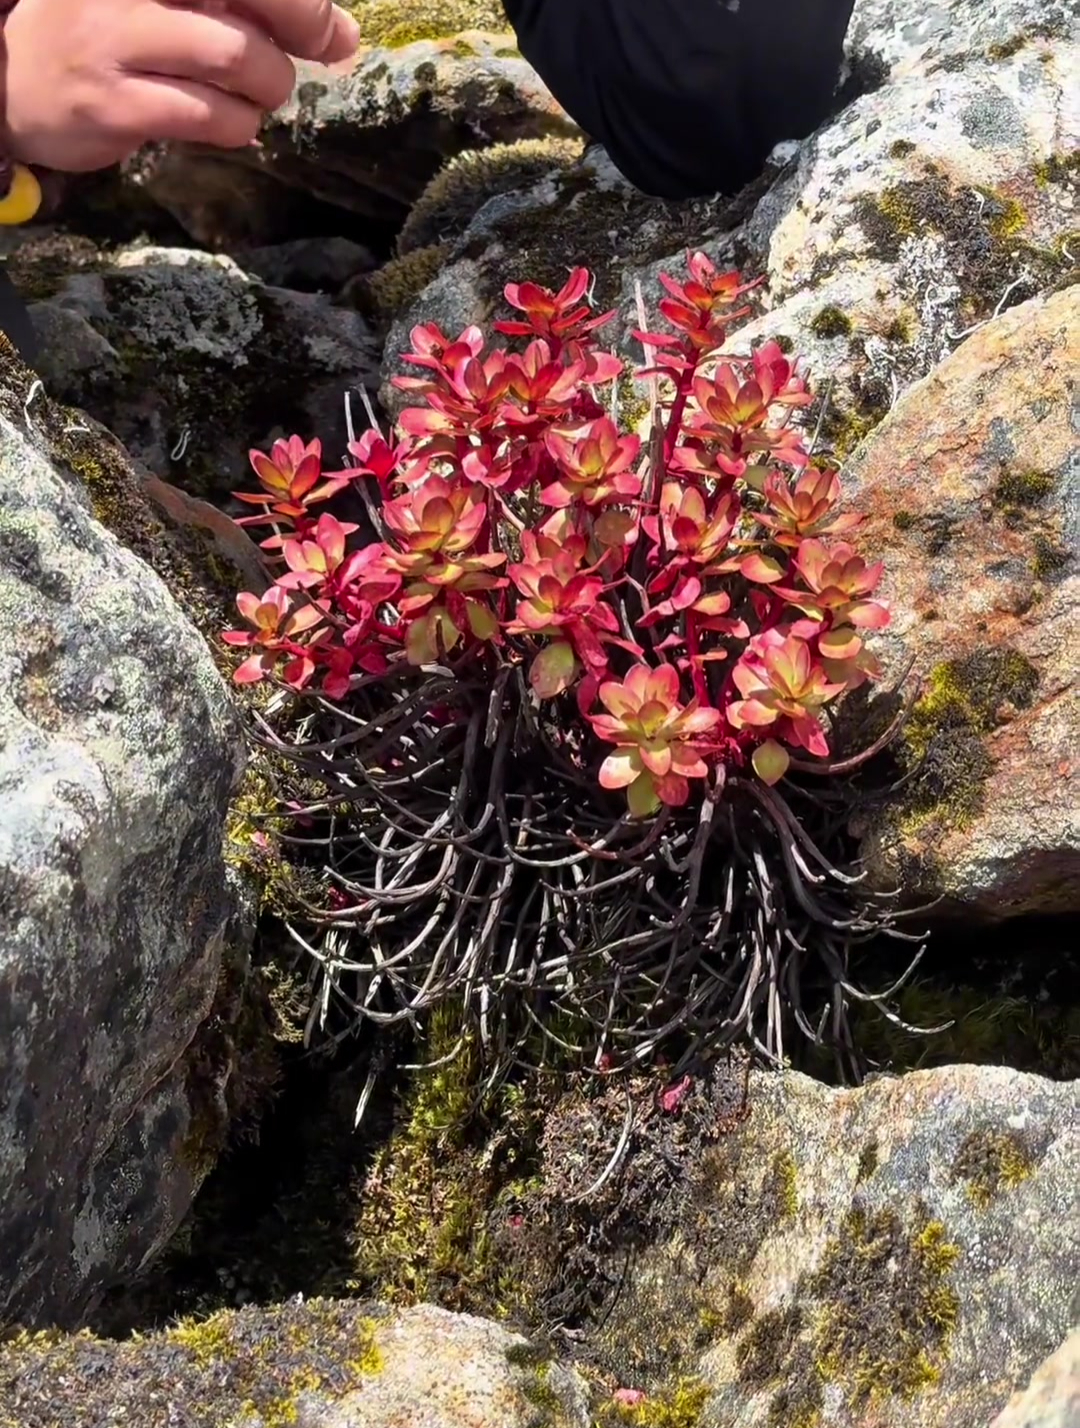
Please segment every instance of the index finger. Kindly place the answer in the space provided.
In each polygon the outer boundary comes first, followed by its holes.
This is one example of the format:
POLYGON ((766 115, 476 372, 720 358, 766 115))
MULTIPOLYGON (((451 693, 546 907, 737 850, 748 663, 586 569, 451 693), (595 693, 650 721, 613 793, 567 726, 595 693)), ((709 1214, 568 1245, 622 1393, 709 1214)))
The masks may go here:
POLYGON ((327 64, 337 63, 354 55, 360 43, 360 27, 348 13, 330 0, 242 0, 235 8, 243 11, 269 34, 280 48, 294 58, 327 64))

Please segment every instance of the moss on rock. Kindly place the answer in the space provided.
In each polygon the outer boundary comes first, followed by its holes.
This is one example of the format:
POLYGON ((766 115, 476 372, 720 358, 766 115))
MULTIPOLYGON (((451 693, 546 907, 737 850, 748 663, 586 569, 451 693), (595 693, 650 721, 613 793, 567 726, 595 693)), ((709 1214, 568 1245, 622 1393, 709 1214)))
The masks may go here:
POLYGON ((448 243, 435 243, 428 246, 412 249, 406 254, 391 260, 373 273, 360 276, 347 285, 343 298, 380 327, 387 327, 397 315, 409 307, 438 275, 447 260, 452 245, 448 243))
POLYGON ((6 261, 7 272, 25 302, 43 301, 56 295, 70 276, 76 273, 90 273, 100 270, 107 260, 107 253, 103 247, 84 235, 48 230, 42 233, 33 235, 20 244, 6 261))
POLYGON ((995 487, 992 498, 994 505, 1008 510, 1012 508, 1037 506, 1053 493, 1058 483, 1054 473, 1028 470, 1009 470, 1004 473, 995 487))
POLYGON ((463 240, 463 256, 477 261, 489 289, 481 295, 492 301, 499 301, 506 281, 529 280, 558 290, 574 267, 588 265, 594 276, 594 299, 600 310, 618 305, 624 272, 629 265, 646 265, 680 250, 687 238, 687 215, 693 206, 663 203, 619 187, 600 188, 591 169, 585 164, 578 170, 565 172, 556 179, 554 201, 523 204, 520 210, 493 223, 472 242, 463 240), (495 264, 487 256, 493 251, 513 255, 512 262, 503 257, 495 264))
POLYGON ((378 1323, 354 1305, 312 1299, 263 1310, 224 1311, 204 1321, 185 1321, 172 1330, 122 1342, 101 1340, 87 1333, 62 1340, 50 1335, 18 1335, 0 1346, 0 1428, 91 1428, 105 1421, 129 1420, 143 1428, 169 1428, 181 1420, 186 1428, 212 1428, 258 1416, 265 1428, 284 1428, 299 1421, 299 1403, 308 1392, 335 1401, 381 1371, 382 1354, 378 1344, 378 1323))
POLYGON ((503 33, 510 29, 500 0, 350 0, 348 7, 361 26, 361 43, 398 49, 416 41, 444 39, 474 29, 503 33))
POLYGON ((827 305, 820 310, 810 323, 810 330, 817 337, 828 340, 836 339, 850 335, 852 331, 852 321, 845 312, 835 305, 827 305))
POLYGON ((873 196, 866 196, 857 204, 855 215, 873 255, 892 264, 898 260, 905 240, 934 233, 944 241, 947 271, 961 286, 961 316, 972 322, 985 318, 997 309, 1008 289, 1011 306, 1063 282, 1075 281, 1076 255, 1058 243, 1047 250, 1023 236, 1029 226, 1029 216, 1015 197, 992 189, 952 188, 943 175, 930 165, 922 178, 902 181, 873 196))
POLYGON ((808 1288, 822 1303, 815 1335, 815 1361, 824 1380, 841 1384, 854 1405, 891 1396, 909 1400, 938 1382, 959 1317, 959 1300, 951 1276, 961 1251, 949 1241, 944 1226, 919 1208, 907 1225, 891 1209, 871 1213, 856 1206, 847 1216, 836 1238, 828 1245, 820 1268, 810 1279, 808 1288))
POLYGON ((584 147, 582 140, 548 137, 495 145, 485 149, 465 151, 450 160, 429 183, 413 207, 397 241, 401 256, 458 238, 482 204, 497 194, 523 189, 549 173, 569 170, 580 158, 584 147))
POLYGON ((635 1403, 611 1402, 603 1406, 595 1428, 697 1428, 704 1423, 704 1413, 709 1394, 707 1386, 694 1377, 676 1380, 635 1403))
POLYGON ((960 1147, 953 1165, 953 1177, 966 1183, 968 1195, 978 1208, 985 1210, 1005 1191, 1016 1187, 1030 1177, 1039 1159, 1029 1137, 1018 1131, 987 1129, 970 1133, 960 1147))
POLYGON ((930 815, 943 821, 951 828, 964 828, 982 810, 985 784, 994 765, 985 738, 1016 712, 1032 706, 1039 683, 1038 670, 1018 650, 990 648, 939 665, 930 673, 927 690, 915 705, 902 733, 902 756, 914 772, 900 814, 907 823, 917 825, 930 815))

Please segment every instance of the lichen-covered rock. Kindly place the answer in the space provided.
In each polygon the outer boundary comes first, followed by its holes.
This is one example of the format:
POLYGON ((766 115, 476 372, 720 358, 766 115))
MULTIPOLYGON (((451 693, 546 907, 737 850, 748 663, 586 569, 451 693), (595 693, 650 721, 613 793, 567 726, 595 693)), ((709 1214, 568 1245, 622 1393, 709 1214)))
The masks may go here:
POLYGON ((1027 1387, 1016 1394, 990 1428, 1074 1428, 1080 1421, 1080 1331, 1074 1331, 1061 1347, 1036 1371, 1027 1387))
POLYGON ((221 244, 267 240, 285 209, 307 201, 394 230, 443 161, 459 152, 487 144, 576 133, 576 129, 517 50, 512 35, 487 33, 467 25, 459 34, 455 7, 424 6, 427 17, 411 43, 386 42, 361 49, 351 73, 341 74, 302 64, 292 100, 266 123, 259 150, 212 157, 180 145, 142 156, 136 177, 145 192, 174 216, 198 242, 221 244), (438 39, 423 31, 454 24, 438 39))
MULTIPOLYGON (((172 1236, 220 1144, 216 1098, 234 1069, 230 1050, 199 1037, 216 1004, 222 1026, 234 1015, 219 1000, 228 945, 243 955, 244 921, 228 888, 221 847, 225 810, 242 762, 240 734, 228 696, 206 646, 156 574, 93 519, 91 504, 121 490, 137 496, 139 483, 112 480, 109 448, 78 415, 54 407, 22 366, 3 356, 0 394, 0 904, 0 1321, 77 1323, 102 1290, 140 1268, 172 1236), (215 1084, 209 1085, 194 1073, 198 1056, 215 1084)), ((163 566, 176 553, 163 531, 163 566)))
POLYGON ((935 4, 914 9, 898 0, 857 0, 848 32, 848 48, 876 52, 885 62, 893 78, 916 72, 929 73, 950 72, 979 57, 1002 61, 1037 40, 1080 38, 1080 21, 1071 0, 938 0, 935 4))
POLYGON ((651 1097, 638 1103, 634 1158, 585 1203, 573 1201, 598 1179, 625 1131, 625 1097, 571 1096, 547 1117, 539 1193, 526 1193, 513 1233, 533 1302, 592 1303, 596 1321, 585 1351, 614 1384, 648 1396, 670 1392, 671 1378, 706 1389, 699 1422, 723 1428, 982 1428, 1071 1328, 1080 1232, 1075 1213, 1080 1154, 1078 1087, 1002 1069, 959 1066, 877 1079, 856 1090, 837 1090, 792 1073, 755 1073, 750 1079, 749 1116, 741 1122, 716 1114, 724 1100, 697 1082, 673 1115, 657 1110, 651 1097))
POLYGON ((767 313, 739 335, 742 342, 782 335, 807 358, 819 382, 833 382, 833 394, 823 431, 840 456, 847 456, 907 387, 931 370, 974 324, 1009 306, 1075 279, 1080 252, 1076 245, 1078 172, 1072 159, 1080 138, 1080 116, 1073 77, 1080 66, 1080 47, 1037 41, 999 64, 980 63, 958 72, 909 78, 861 98, 802 148, 798 161, 762 200, 748 223, 719 246, 723 255, 767 281, 767 313))
POLYGON ((1080 366, 1080 285, 1058 294, 1023 304, 981 327, 927 378, 909 391, 846 469, 849 498, 866 516, 859 547, 886 562, 885 593, 893 608, 893 623, 880 645, 892 668, 913 656, 927 684, 903 735, 915 776, 902 805, 867 829, 863 850, 878 878, 900 878, 911 891, 939 894, 986 917, 1080 911, 1080 800, 1077 796, 1080 702, 1077 622, 1080 617, 1080 436, 1076 424, 1076 381, 1080 366))
POLYGON ((372 384, 376 354, 364 319, 357 313, 334 307, 321 295, 262 286, 227 257, 176 249, 136 247, 116 253, 102 271, 70 277, 54 297, 32 305, 31 313, 44 341, 39 369, 50 391, 62 400, 86 408, 115 432, 138 458, 158 474, 195 492, 224 495, 247 478, 247 450, 294 431, 320 434, 329 452, 345 450, 344 395, 347 389, 372 384))
POLYGON ((105 1423, 136 1422, 143 1428, 283 1428, 293 1424, 308 1428, 589 1428, 586 1390, 581 1380, 521 1338, 496 1324, 423 1306, 389 1317, 371 1317, 356 1303, 298 1299, 276 1308, 228 1311, 135 1341, 120 1343, 80 1337, 26 1336, 0 1348, 0 1428, 96 1428, 105 1423))

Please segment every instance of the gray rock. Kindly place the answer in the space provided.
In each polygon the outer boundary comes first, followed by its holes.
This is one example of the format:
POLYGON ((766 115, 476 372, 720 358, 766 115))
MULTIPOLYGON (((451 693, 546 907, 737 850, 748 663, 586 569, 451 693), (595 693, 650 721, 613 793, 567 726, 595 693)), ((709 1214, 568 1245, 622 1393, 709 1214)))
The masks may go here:
POLYGON ((326 237, 299 240, 241 251, 235 255, 238 266, 272 287, 304 291, 336 293, 352 277, 377 267, 377 261, 369 249, 344 237, 326 237))
POLYGON ((587 1353, 625 1389, 655 1398, 678 1381, 703 1387, 700 1423, 729 1428, 815 1423, 820 1428, 982 1428, 1073 1326, 1080 1233, 1080 1107, 1078 1087, 998 1068, 955 1066, 898 1077, 880 1077, 855 1090, 835 1089, 790 1072, 752 1074, 747 1118, 731 1123, 729 1087, 693 1082, 675 1116, 656 1109, 654 1086, 644 1085, 637 1100, 632 1154, 614 1185, 610 1179, 574 1217, 573 1200, 595 1182, 625 1133, 626 1095, 570 1095, 547 1115, 538 1190, 527 1194, 510 1243, 517 1242, 528 1292, 551 1304, 606 1285, 587 1353))
POLYGON ((1025 1389, 1017 1393, 993 1423, 990 1428, 1075 1428, 1080 1422, 1080 1330, 1073 1332, 1061 1347, 1038 1369, 1025 1389))
POLYGON ((915 9, 896 0, 857 0, 848 33, 849 48, 876 52, 887 62, 894 79, 913 72, 930 73, 953 69, 976 57, 1004 58, 1022 48, 1045 41, 1080 39, 1080 21, 1071 0, 939 0, 915 9))
POLYGON ((107 366, 92 367, 79 356, 86 344, 46 341, 38 368, 52 395, 85 408, 119 436, 135 456, 156 473, 199 494, 226 493, 248 478, 247 451, 293 432, 321 435, 331 459, 345 449, 344 394, 349 388, 373 384, 376 351, 363 318, 320 295, 267 287, 249 278, 230 258, 185 250, 139 247, 119 252, 101 272, 71 276, 55 296, 32 306, 31 313, 44 339, 61 327, 87 324, 116 356, 107 366))
POLYGON ((0 1087, 0 1320, 77 1322, 103 1289, 138 1270, 170 1239, 208 1166, 201 1160, 189 1054, 219 987, 234 902, 227 888, 221 848, 224 812, 242 763, 242 745, 228 696, 205 645, 155 574, 92 519, 84 496, 53 467, 7 414, 0 419, 0 776, 0 1087))

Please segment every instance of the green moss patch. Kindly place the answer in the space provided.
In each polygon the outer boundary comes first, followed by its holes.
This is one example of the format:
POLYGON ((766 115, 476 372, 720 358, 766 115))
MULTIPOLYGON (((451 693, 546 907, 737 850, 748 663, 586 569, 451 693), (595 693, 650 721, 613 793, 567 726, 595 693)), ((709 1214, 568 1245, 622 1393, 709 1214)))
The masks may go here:
POLYGON ((510 29, 500 0, 350 0, 348 7, 361 25, 361 44, 400 48, 417 41, 444 39, 472 29, 503 33, 510 29))
POLYGON ((993 491, 993 501, 996 506, 1007 508, 1038 506, 1053 493, 1057 485, 1057 476, 1048 472, 1024 470, 1009 470, 1002 475, 993 491))
POLYGON ((1038 1158, 1029 1138, 1016 1131, 987 1129, 969 1134, 960 1147, 952 1168, 954 1179, 965 1182, 969 1196, 978 1208, 985 1210, 1004 1192, 1021 1184, 1031 1176, 1038 1158))
POLYGON ((491 1102, 480 1093, 474 1033, 460 1030, 460 1018, 453 1007, 435 1013, 422 1051, 431 1068, 415 1073, 407 1088, 391 1136, 376 1154, 360 1188, 360 1211, 355 1226, 355 1274, 358 1281, 391 1303, 412 1303, 433 1299, 448 1308, 471 1309, 501 1317, 520 1307, 520 1288, 499 1250, 490 1224, 493 1218, 506 1222, 535 1148, 542 1097, 531 1107, 519 1088, 507 1088, 491 1102), (501 1119, 504 1131, 498 1150, 485 1143, 485 1124, 501 1119))
POLYGON ((949 1241, 942 1223, 932 1220, 919 1204, 906 1219, 891 1209, 872 1212, 856 1204, 826 1246, 817 1271, 802 1275, 790 1304, 757 1315, 737 1342, 735 1351, 739 1380, 749 1391, 771 1391, 767 1422, 771 1428, 817 1428, 828 1384, 840 1386, 854 1412, 887 1398, 910 1399, 939 1382, 959 1315, 959 1299, 951 1278, 960 1250, 949 1241))
POLYGON ((1054 154, 1039 164, 1036 170, 1036 180, 1042 186, 1057 184, 1080 183, 1080 149, 1064 154, 1054 154))
POLYGON ((695 1379, 681 1379, 631 1405, 615 1403, 605 1406, 595 1428, 697 1428, 704 1422, 703 1413, 709 1396, 707 1386, 695 1379))
POLYGON ((450 243, 436 243, 429 246, 412 249, 406 254, 391 260, 375 272, 358 277, 346 287, 345 300, 382 328, 388 327, 396 316, 407 309, 439 274, 444 266, 451 250, 450 243))
POLYGON ((951 1278, 960 1250, 949 1241, 944 1226, 920 1209, 907 1225, 891 1209, 871 1213, 856 1207, 850 1212, 807 1287, 822 1303, 815 1335, 815 1361, 823 1378, 846 1387, 851 1402, 857 1405, 891 1396, 909 1400, 939 1381, 959 1315, 959 1299, 951 1278))
POLYGON ((836 339, 850 335, 852 328, 852 321, 843 310, 833 304, 822 308, 810 323, 810 330, 816 336, 823 339, 836 339))
POLYGON ((984 739, 1014 712, 1032 707, 1039 684, 1039 672, 1019 651, 1005 649, 988 649, 937 666, 930 674, 927 690, 914 706, 902 735, 902 751, 915 772, 904 801, 903 816, 910 820, 934 814, 953 828, 964 828, 982 811, 985 785, 994 764, 984 739))
MULTIPOLYGON (((905 1031, 903 1027, 863 1008, 853 1016, 855 1035, 871 1063, 898 1072, 955 1064, 1004 1065, 1063 1081, 1080 1078, 1080 1006, 1069 995, 1069 981, 1075 976, 1068 961, 1051 952, 1041 960, 1054 963, 1052 971, 1062 970, 1060 993, 1046 997, 1007 994, 985 986, 941 984, 916 977, 899 991, 895 1009, 901 1021, 913 1027, 942 1027, 931 1037, 905 1031)), ((1026 965, 1033 966, 1033 983, 1046 982, 1045 969, 1025 953, 1026 965)))

